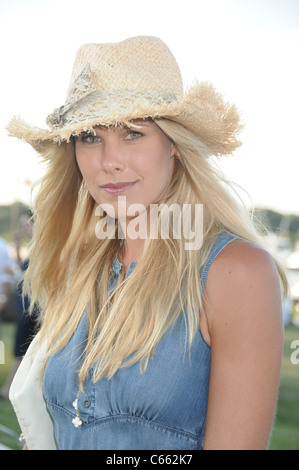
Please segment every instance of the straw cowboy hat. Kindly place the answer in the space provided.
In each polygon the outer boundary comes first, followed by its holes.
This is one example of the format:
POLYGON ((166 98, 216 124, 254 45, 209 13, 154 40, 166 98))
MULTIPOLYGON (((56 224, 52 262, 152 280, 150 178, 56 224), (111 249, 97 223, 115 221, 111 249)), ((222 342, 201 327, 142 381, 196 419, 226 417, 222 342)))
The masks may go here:
POLYGON ((37 150, 44 148, 45 144, 58 144, 63 141, 69 141, 72 135, 77 135, 84 131, 91 131, 97 125, 108 126, 122 124, 130 125, 131 121, 138 118, 165 118, 178 122, 197 135, 210 150, 211 154, 218 155, 231 153, 241 144, 236 138, 241 126, 238 113, 235 107, 225 102, 210 83, 197 83, 184 94, 180 70, 175 59, 169 49, 159 38, 142 36, 128 39, 118 43, 106 44, 86 44, 79 49, 75 61, 65 104, 51 113, 46 120, 49 130, 30 126, 19 118, 13 118, 8 127, 9 134, 28 141, 37 150))

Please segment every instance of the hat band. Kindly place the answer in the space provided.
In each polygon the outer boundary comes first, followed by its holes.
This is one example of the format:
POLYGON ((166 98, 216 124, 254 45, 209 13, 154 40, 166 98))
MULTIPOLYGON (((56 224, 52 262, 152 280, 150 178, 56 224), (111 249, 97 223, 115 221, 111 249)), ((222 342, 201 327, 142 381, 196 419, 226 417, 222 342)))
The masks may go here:
POLYGON ((61 129, 67 127, 71 124, 77 124, 85 122, 90 119, 99 119, 98 125, 110 125, 114 123, 121 123, 123 118, 125 122, 135 118, 151 117, 150 113, 156 117, 161 112, 161 108, 169 107, 174 112, 178 106, 178 100, 175 95, 167 92, 158 91, 128 90, 111 91, 96 91, 91 93, 83 98, 76 101, 71 104, 67 104, 54 110, 47 118, 46 123, 54 130, 61 129))

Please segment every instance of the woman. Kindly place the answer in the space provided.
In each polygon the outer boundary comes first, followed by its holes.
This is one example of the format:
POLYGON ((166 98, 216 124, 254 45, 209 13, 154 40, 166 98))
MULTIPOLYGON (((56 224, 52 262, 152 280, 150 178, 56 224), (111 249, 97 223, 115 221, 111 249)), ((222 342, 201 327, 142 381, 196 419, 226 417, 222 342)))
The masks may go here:
POLYGON ((41 312, 40 344, 48 343, 43 372, 43 394, 53 423, 57 449, 263 449, 267 447, 276 406, 283 339, 280 284, 286 289, 285 277, 280 267, 263 248, 246 210, 239 206, 208 157, 232 153, 240 144, 236 137, 240 127, 238 113, 208 84, 195 85, 184 96, 179 68, 171 53, 161 40, 150 37, 136 37, 114 44, 94 44, 82 46, 77 55, 65 105, 53 112, 46 120, 52 130, 33 129, 15 118, 9 125, 10 134, 26 139, 49 164, 34 205, 35 231, 25 286, 33 304, 39 303, 41 312), (197 233, 201 234, 199 243, 186 245, 197 233))

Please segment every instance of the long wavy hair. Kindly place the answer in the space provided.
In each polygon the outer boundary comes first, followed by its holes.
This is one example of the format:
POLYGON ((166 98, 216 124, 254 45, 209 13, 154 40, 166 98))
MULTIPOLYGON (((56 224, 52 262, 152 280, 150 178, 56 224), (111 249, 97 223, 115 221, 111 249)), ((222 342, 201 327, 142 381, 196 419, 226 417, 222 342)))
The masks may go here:
MULTIPOLYGON (((180 155, 177 161, 171 183, 161 202, 168 205, 175 204, 203 204, 203 244, 197 251, 186 250, 184 244, 186 240, 172 237, 154 239, 146 238, 142 255, 131 275, 120 280, 118 286, 110 297, 107 293, 112 260, 119 248, 117 225, 114 239, 98 239, 95 234, 96 224, 100 219, 94 215, 97 205, 90 195, 76 163, 75 147, 71 142, 54 145, 41 152, 48 166, 39 188, 34 207, 34 217, 35 223, 29 265, 24 282, 25 292, 30 296, 32 305, 38 304, 40 309, 40 338, 48 340, 48 358, 65 346, 76 329, 85 310, 89 320, 89 331, 81 367, 78 373, 81 388, 90 369, 95 365, 93 380, 97 381, 104 376, 111 378, 119 368, 129 366, 139 361, 141 370, 145 369, 163 334, 183 314, 188 325, 188 335, 186 343, 190 346, 199 326, 199 315, 203 300, 200 275, 200 268, 204 265, 217 234, 222 231, 229 233, 262 247, 262 241, 249 212, 231 192, 231 186, 211 162, 209 149, 192 133, 179 124, 165 119, 154 121, 175 145, 180 155)), ((281 266, 277 263, 283 289, 287 288, 286 278, 281 266)))

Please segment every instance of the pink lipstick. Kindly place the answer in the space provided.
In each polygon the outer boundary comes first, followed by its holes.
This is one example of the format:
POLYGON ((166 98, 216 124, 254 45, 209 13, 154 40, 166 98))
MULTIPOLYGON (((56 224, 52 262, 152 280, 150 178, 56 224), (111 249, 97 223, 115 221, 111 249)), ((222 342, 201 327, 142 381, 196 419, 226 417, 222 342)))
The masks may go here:
POLYGON ((103 189, 110 194, 115 195, 117 195, 125 192, 132 188, 135 185, 136 181, 132 182, 125 182, 111 183, 104 185, 101 186, 102 190, 103 189))

